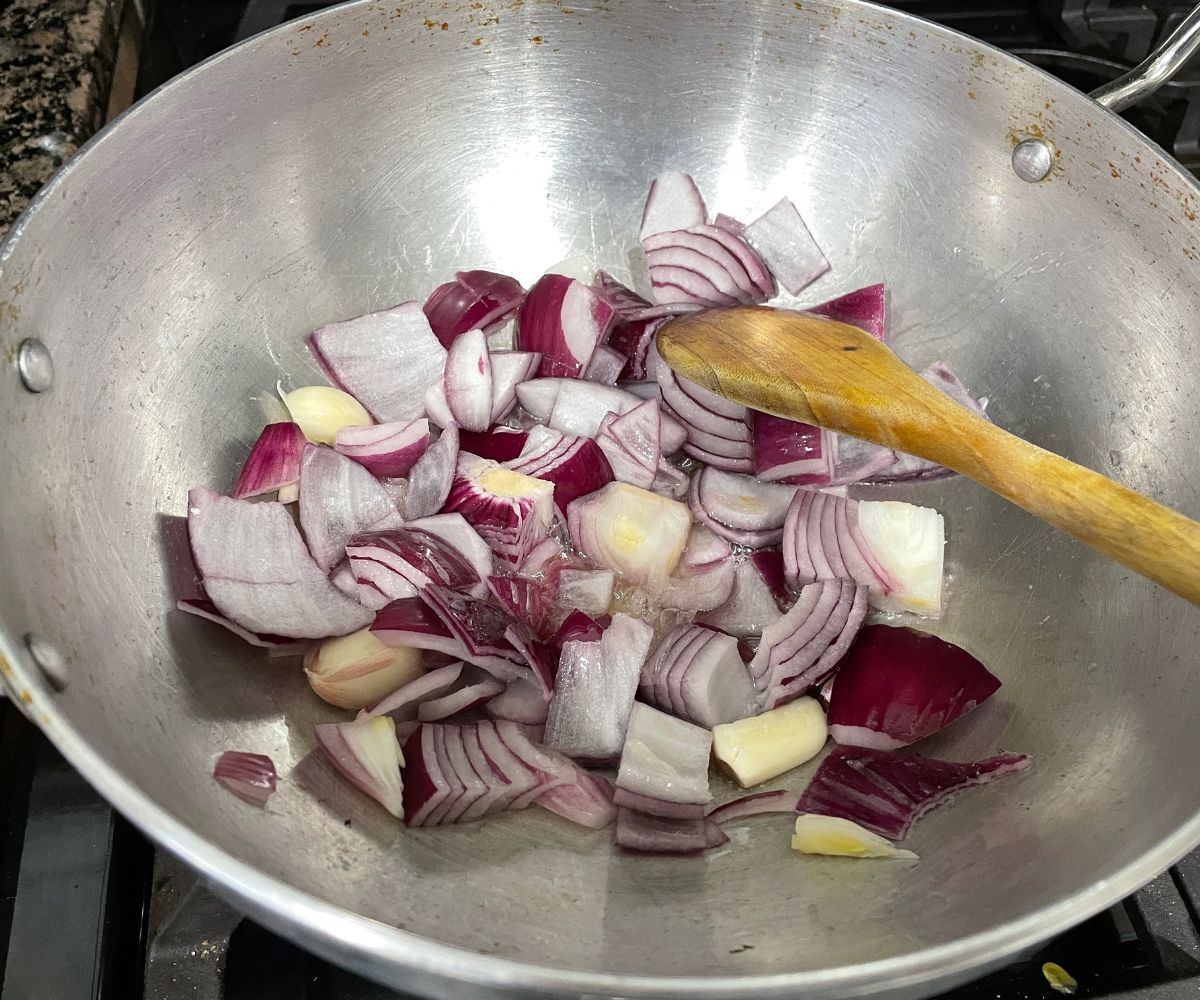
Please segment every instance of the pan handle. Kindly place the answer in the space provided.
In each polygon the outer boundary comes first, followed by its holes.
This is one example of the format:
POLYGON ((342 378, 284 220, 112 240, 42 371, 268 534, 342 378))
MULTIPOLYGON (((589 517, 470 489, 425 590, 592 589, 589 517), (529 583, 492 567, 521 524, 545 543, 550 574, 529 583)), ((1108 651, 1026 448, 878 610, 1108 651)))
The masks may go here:
POLYGON ((1127 73, 1091 92, 1089 96, 1104 108, 1117 113, 1137 103, 1157 90, 1174 76, 1200 47, 1200 5, 1197 5, 1184 19, 1172 34, 1140 64, 1127 73))

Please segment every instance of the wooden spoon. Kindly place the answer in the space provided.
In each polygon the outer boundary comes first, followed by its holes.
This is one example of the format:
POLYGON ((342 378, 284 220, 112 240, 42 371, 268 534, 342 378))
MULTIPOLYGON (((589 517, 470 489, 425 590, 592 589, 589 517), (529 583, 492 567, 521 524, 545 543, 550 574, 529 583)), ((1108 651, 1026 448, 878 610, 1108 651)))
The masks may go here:
POLYGON ((1049 523, 1195 603, 1200 603, 1200 524, 1090 470, 1014 436, 968 410, 916 374, 883 345, 857 327, 810 314, 759 307, 738 307, 684 315, 667 322, 657 334, 657 347, 664 360, 678 374, 737 403, 783 417, 814 424, 936 462, 969 477, 1049 523))

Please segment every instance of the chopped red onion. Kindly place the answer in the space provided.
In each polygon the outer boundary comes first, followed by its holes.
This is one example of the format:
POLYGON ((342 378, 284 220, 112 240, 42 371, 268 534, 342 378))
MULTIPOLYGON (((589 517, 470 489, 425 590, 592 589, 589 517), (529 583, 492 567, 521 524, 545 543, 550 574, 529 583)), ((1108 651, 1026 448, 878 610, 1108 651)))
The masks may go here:
POLYGON ((683 624, 668 632, 646 661, 640 677, 639 694, 647 703, 706 729, 757 714, 757 698, 736 637, 699 625, 683 624))
POLYGON ((212 775, 218 782, 238 796, 253 804, 264 806, 270 795, 276 790, 278 777, 273 762, 268 756, 241 751, 224 751, 217 760, 212 775))
POLYGON ((415 463, 424 453, 429 443, 429 426, 427 418, 419 418, 408 422, 387 423, 370 426, 349 426, 338 429, 334 446, 336 451, 360 464, 370 473, 379 477, 402 477, 407 475, 415 463))
POLYGON ((764 628, 758 651, 750 664, 750 673, 761 695, 761 708, 768 710, 794 700, 820 684, 836 670, 862 625, 867 609, 866 588, 848 580, 825 580, 804 586, 793 608, 781 618, 764 628))
POLYGON ((631 315, 651 305, 648 301, 607 272, 599 270, 595 275, 592 285, 594 291, 613 307, 617 324, 628 321, 631 315))
POLYGON ((431 422, 441 428, 447 428, 456 423, 454 416, 450 408, 446 395, 444 380, 440 380, 430 385, 426 391, 423 400, 424 411, 431 422))
POLYGON ((601 384, 615 385, 627 362, 626 356, 612 347, 605 345, 600 345, 593 354, 583 375, 587 380, 601 384))
POLYGON ((505 684, 493 678, 487 678, 435 698, 431 698, 420 703, 417 707, 417 718, 422 723, 439 721, 470 710, 493 700, 505 690, 505 684))
POLYGON ((780 481, 800 485, 823 485, 832 481, 837 455, 837 436, 819 427, 755 411, 753 417, 754 469, 759 479, 776 482, 780 481))
POLYGON ((478 596, 487 592, 486 587, 473 566, 442 538, 409 524, 399 529, 355 535, 345 549, 359 590, 359 601, 376 611, 393 600, 416 596, 422 588, 432 582, 456 589, 472 590, 478 596))
MULTIPOLYGON (((553 641, 541 642, 531 627, 520 622, 515 622, 505 630, 505 637, 509 642, 521 655, 532 672, 534 683, 544 701, 548 702, 553 695, 558 664, 558 648, 553 641)), ((601 630, 596 625, 597 639, 601 630)))
POLYGON ((740 235, 745 227, 735 221, 735 226, 722 225, 719 220, 725 217, 719 216, 713 225, 700 225, 692 227, 688 232, 699 235, 706 236, 718 243, 735 258, 748 277, 755 291, 755 301, 762 301, 774 297, 777 291, 775 281, 760 257, 740 235))
POLYGON ((513 618, 530 626, 537 635, 543 635, 548 625, 552 609, 546 595, 546 589, 543 582, 524 577, 490 575, 487 581, 487 586, 501 607, 513 618))
POLYGON ((671 819, 653 816, 620 806, 617 810, 616 831, 616 843, 621 848, 642 853, 671 854, 696 854, 725 843, 728 839, 715 824, 706 819, 671 819))
POLYGON ((720 522, 709 513, 702 504, 699 492, 701 473, 691 477, 688 493, 688 507, 699 522, 721 537, 734 544, 757 549, 779 544, 783 536, 783 528, 748 529, 734 528, 720 522))
MULTIPOLYGON (((625 389, 573 379, 534 379, 517 386, 517 396, 523 407, 540 422, 547 424, 562 433, 594 438, 599 431, 602 420, 607 413, 626 414, 644 401, 625 389)), ((686 439, 686 431, 678 421, 664 414, 661 419, 660 437, 663 454, 671 454, 679 449, 686 439)))
POLYGON ((439 286, 424 303, 423 310, 434 334, 444 347, 449 348, 457 336, 472 330, 490 331, 499 326, 518 309, 525 290, 514 278, 482 269, 456 273, 456 280, 439 286))
POLYGON ((790 293, 795 296, 829 269, 829 262, 814 239, 795 205, 786 197, 745 228, 741 235, 756 251, 773 276, 790 293))
POLYGON ((358 714, 359 720, 388 716, 397 721, 416 720, 419 707, 423 702, 440 697, 454 689, 462 677, 464 666, 463 662, 455 662, 430 670, 399 688, 376 704, 358 714))
POLYGON ((610 412, 603 418, 595 440, 607 459, 614 476, 619 481, 645 489, 652 489, 662 462, 661 439, 661 418, 658 400, 650 399, 621 415, 610 412))
POLYGON ((571 610, 579 610, 589 614, 601 615, 607 612, 612 600, 615 576, 613 570, 580 569, 564 568, 558 574, 558 587, 556 601, 559 607, 571 610))
POLYGON ((749 638, 761 634, 766 627, 780 618, 782 613, 770 586, 764 577, 760 565, 747 557, 738 557, 733 560, 735 565, 733 585, 728 599, 715 610, 698 614, 697 620, 740 638, 749 638))
MULTIPOLYGON (((505 632, 513 619, 502 610, 483 600, 431 583, 421 590, 420 596, 431 608, 466 651, 465 659, 504 680, 516 679, 524 674, 522 658, 505 637, 505 632)), ((388 641, 380 634, 381 641, 388 641)))
POLYGON ((683 423, 687 434, 687 444, 683 447, 691 454, 696 450, 713 451, 730 460, 748 461, 751 456, 749 410, 722 398, 700 386, 679 377, 668 367, 652 343, 647 352, 647 371, 659 385, 664 405, 670 413, 683 423))
POLYGON ((221 615, 252 633, 300 638, 318 638, 349 633, 369 624, 372 613, 341 593, 313 560, 290 515, 281 504, 228 499, 201 487, 189 491, 188 528, 192 552, 207 594, 221 615))
POLYGON ((321 327, 308 337, 307 343, 318 364, 334 384, 356 398, 378 422, 411 420, 423 414, 426 387, 442 380, 447 354, 434 335, 418 302, 407 302, 388 310, 321 327))
POLYGON ((289 637, 269 634, 259 634, 246 630, 223 615, 212 601, 201 598, 196 599, 182 599, 177 602, 176 609, 219 625, 253 646, 270 649, 289 650, 302 650, 305 645, 289 637))
POLYGON ((737 239, 713 227, 698 226, 689 229, 661 232, 643 239, 653 293, 659 304, 693 301, 712 306, 763 302, 767 296, 749 275, 739 256, 727 249, 722 240, 737 239), (720 238, 709 233, 720 233, 720 238))
POLYGON ((454 422, 462 428, 479 432, 486 431, 492 422, 493 387, 492 366, 485 335, 479 330, 471 330, 457 337, 449 347, 445 368, 444 383, 446 401, 454 422))
POLYGON ((891 840, 903 840, 921 817, 964 789, 985 784, 1027 768, 1031 761, 1026 755, 1009 753, 973 762, 957 763, 856 747, 836 747, 822 762, 797 805, 797 811, 844 818, 891 840))
POLYGON ((797 812, 801 797, 799 793, 784 789, 753 793, 739 797, 710 810, 707 815, 709 820, 716 823, 722 823, 744 819, 755 815, 772 814, 793 814, 797 812))
POLYGON ((705 468, 696 477, 698 501, 711 518, 722 525, 736 530, 763 531, 782 529, 788 508, 796 491, 794 486, 760 482, 753 477, 733 474, 714 468, 705 468))
POLYGON ((545 732, 546 745, 571 757, 598 760, 615 759, 620 754, 641 668, 653 638, 653 630, 646 623, 617 613, 598 643, 574 641, 564 643, 545 732))
POLYGON ((666 231, 682 229, 705 224, 707 217, 704 201, 693 179, 688 175, 678 171, 664 171, 657 176, 650 186, 640 226, 639 239, 645 240, 649 236, 666 231))
POLYGON ((736 573, 736 566, 731 558, 724 561, 686 573, 681 570, 674 576, 670 578, 661 593, 660 600, 664 607, 669 607, 688 612, 707 612, 715 610, 728 600, 732 590, 736 573))
POLYGON ((554 502, 563 514, 570 502, 577 498, 594 492, 613 480, 613 473, 603 452, 597 442, 589 438, 563 434, 546 427, 534 426, 529 432, 525 449, 518 458, 505 463, 504 467, 521 474, 550 482, 554 487, 554 502))
MULTIPOLYGON (((536 352, 510 351, 504 352, 496 351, 491 354, 492 374, 492 403, 490 419, 492 423, 502 420, 512 411, 516 404, 516 388, 520 383, 533 378, 541 363, 541 355, 536 352)), ((464 444, 464 450, 473 450, 464 444)), ((491 455, 485 455, 481 457, 496 457, 491 455)))
POLYGON ((276 491, 299 482, 301 458, 307 441, 299 425, 293 422, 267 424, 256 441, 242 469, 233 493, 234 499, 244 499, 276 491))
POLYGON ((405 514, 410 519, 416 519, 435 514, 442 508, 451 490, 459 458, 459 435, 457 427, 452 423, 444 428, 437 440, 430 445, 411 470, 406 498, 405 514))
POLYGON ((391 646, 407 646, 440 652, 453 657, 466 657, 465 647, 437 613, 433 610, 419 597, 406 597, 392 601, 377 613, 371 626, 371 631, 383 644, 391 646))
POLYGON ((807 311, 858 327, 882 342, 886 340, 886 290, 884 284, 878 283, 855 290, 816 306, 811 307, 807 311))
POLYGON ((544 377, 580 378, 597 347, 603 341, 614 314, 614 309, 584 282, 558 274, 546 274, 531 288, 519 308, 516 343, 520 350, 541 352, 542 357, 538 372, 544 377))
POLYGON ((661 591, 680 559, 691 523, 687 508, 679 503, 623 483, 611 483, 600 491, 573 501, 568 508, 567 519, 573 544, 599 566, 613 570, 652 593, 661 591))
POLYGON ((461 513, 493 550, 497 557, 513 565, 520 565, 532 549, 547 537, 554 513, 553 496, 555 487, 552 483, 506 469, 495 462, 465 454, 460 458, 453 482, 444 506, 445 511, 461 513))
POLYGON ((534 548, 522 563, 517 572, 521 575, 533 579, 547 579, 552 576, 558 563, 562 561, 564 554, 563 545, 555 537, 550 536, 534 548))
POLYGON ((601 620, 594 619, 585 613, 577 610, 567 616, 551 639, 551 643, 560 650, 564 643, 571 641, 595 642, 600 640, 609 622, 607 616, 602 616, 601 620))
POLYGON ((301 463, 299 518, 314 560, 327 572, 344 557, 347 544, 353 536, 366 531, 383 531, 403 525, 403 520, 389 494, 372 474, 356 462, 329 448, 309 444, 304 451, 301 463))
POLYGON ((836 742, 888 751, 906 746, 932 735, 988 699, 1002 684, 980 661, 961 648, 938 637, 912 628, 872 625, 864 628, 843 660, 832 689, 829 716, 830 732, 836 742))
POLYGON ((843 434, 831 436, 835 443, 833 448, 834 464, 833 472, 826 485, 844 485, 871 480, 884 475, 896 465, 897 454, 890 449, 843 434))
POLYGON ((734 235, 740 236, 745 230, 745 224, 733 217, 719 212, 713 220, 713 225, 726 231, 734 235))
POLYGON ((790 602, 790 597, 787 587, 784 562, 782 554, 779 550, 763 549, 750 553, 748 559, 758 571, 763 581, 780 607, 790 602))
POLYGON ((678 573, 682 576, 688 576, 706 571, 729 560, 733 552, 729 543, 702 523, 695 523, 690 529, 686 545, 678 567, 678 573))
POLYGON ((576 824, 591 829, 601 829, 610 825, 615 821, 617 812, 613 799, 614 794, 612 785, 607 778, 589 772, 570 762, 573 769, 572 778, 545 791, 534 800, 534 804, 576 824))
POLYGON ((819 579, 848 578, 868 587, 871 606, 882 610, 909 611, 937 618, 941 612, 944 529, 943 517, 934 510, 896 501, 855 501, 821 492, 799 489, 788 511, 782 547, 788 584, 794 589, 819 579))
POLYGON ((400 770, 403 763, 394 720, 385 716, 361 721, 321 724, 315 726, 315 735, 318 743, 336 769, 354 786, 381 804, 389 813, 399 818, 403 813, 403 783, 400 770))
POLYGON ((486 710, 492 717, 525 725, 545 725, 548 713, 548 704, 539 685, 531 680, 520 679, 511 682, 499 693, 488 702, 486 710))
POLYGON ((459 431, 459 444, 461 451, 502 463, 517 457, 525 447, 528 435, 526 431, 502 426, 496 426, 486 433, 459 431))
POLYGON ((654 816, 670 819, 701 819, 705 813, 705 805, 700 803, 686 803, 674 802, 640 794, 617 787, 613 795, 613 805, 654 816))

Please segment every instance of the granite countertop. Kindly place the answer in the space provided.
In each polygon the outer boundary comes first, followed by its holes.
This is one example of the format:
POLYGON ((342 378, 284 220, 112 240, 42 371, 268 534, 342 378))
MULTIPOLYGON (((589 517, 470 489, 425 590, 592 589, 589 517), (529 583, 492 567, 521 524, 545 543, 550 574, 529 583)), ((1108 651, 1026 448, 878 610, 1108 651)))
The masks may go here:
POLYGON ((6 7, 0 2, 0 236, 4 233, 41 186, 104 122, 115 52, 119 16, 124 0, 14 0, 6 7))

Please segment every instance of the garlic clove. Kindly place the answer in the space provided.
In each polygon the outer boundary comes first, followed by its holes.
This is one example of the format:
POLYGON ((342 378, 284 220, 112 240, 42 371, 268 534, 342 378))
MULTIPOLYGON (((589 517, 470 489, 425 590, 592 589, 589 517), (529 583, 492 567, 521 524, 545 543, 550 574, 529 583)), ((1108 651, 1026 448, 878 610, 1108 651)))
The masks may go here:
POLYGON ((800 853, 859 858, 919 859, 914 852, 896 847, 887 840, 851 821, 842 818, 808 813, 797 816, 791 847, 800 853))
POLYGON ((804 697, 759 715, 713 727, 713 754, 720 765, 744 788, 762 783, 810 760, 824 747, 828 733, 825 716, 819 703, 814 698, 804 697))
POLYGON ((294 423, 298 423, 309 442, 333 446, 335 442, 337 431, 345 426, 368 426, 374 424, 371 416, 356 399, 343 391, 329 386, 309 386, 295 389, 282 397, 294 423))
POLYGON ((326 702, 345 709, 356 710, 372 706, 394 691, 422 674, 421 651, 410 647, 391 647, 384 645, 366 628, 351 634, 327 639, 310 649, 304 660, 305 673, 314 692, 326 702))

